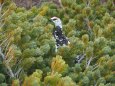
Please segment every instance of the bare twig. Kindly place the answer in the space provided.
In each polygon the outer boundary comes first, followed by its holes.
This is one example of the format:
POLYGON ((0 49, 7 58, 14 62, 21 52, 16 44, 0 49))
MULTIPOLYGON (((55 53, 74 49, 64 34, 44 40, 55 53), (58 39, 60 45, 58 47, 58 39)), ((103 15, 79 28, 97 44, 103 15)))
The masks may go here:
POLYGON ((0 2, 0 16, 1 14, 2 6, 0 2))
POLYGON ((93 71, 100 66, 98 65, 96 66, 91 70, 93 71))
POLYGON ((15 72, 18 68, 18 67, 21 63, 23 59, 21 59, 15 63, 17 63, 15 66, 14 70, 15 72))
POLYGON ((26 1, 27 3, 27 8, 31 8, 32 6, 32 0, 28 0, 26 1))
POLYGON ((86 2, 87 7, 91 6, 90 5, 90 1, 88 0, 86 2))
POLYGON ((7 50, 11 42, 9 41, 6 46, 5 53, 4 53, 6 56, 7 50))
POLYGON ((81 55, 79 55, 76 57, 75 64, 76 62, 79 63, 85 58, 85 54, 81 55))
POLYGON ((7 67, 10 77, 12 77, 13 79, 14 75, 14 74, 10 66, 8 65, 10 64, 6 64, 6 69, 7 67))
POLYGON ((6 38, 0 45, 1 46, 10 38, 6 38))
POLYGON ((11 47, 7 52, 5 56, 6 56, 6 60, 8 57, 9 53, 11 53, 12 49, 11 47))
POLYGON ((80 63, 85 57, 85 55, 82 55, 80 59, 79 58, 78 63, 80 63))
POLYGON ((60 5, 63 9, 63 6, 61 0, 59 0, 60 5))
POLYGON ((20 73, 22 70, 22 68, 19 68, 15 74, 15 75, 18 79, 20 73))
POLYGON ((8 59, 5 61, 8 63, 12 62, 10 61, 15 57, 13 55, 8 59))
POLYGON ((0 24, 0 28, 1 28, 6 24, 4 23, 2 24, 0 24))
POLYGON ((4 17, 6 13, 10 11, 9 9, 5 11, 3 15, 2 13, 2 16, 1 15, 0 19, 2 19, 3 16, 4 17))
POLYGON ((5 59, 5 57, 3 53, 2 54, 1 46, 0 48, 0 54, 3 60, 5 59))
POLYGON ((85 19, 86 24, 88 28, 88 30, 91 30, 91 28, 89 24, 89 20, 87 16, 85 19))
POLYGON ((87 61, 86 70, 88 68, 92 60, 92 57, 89 57, 91 58, 87 61))

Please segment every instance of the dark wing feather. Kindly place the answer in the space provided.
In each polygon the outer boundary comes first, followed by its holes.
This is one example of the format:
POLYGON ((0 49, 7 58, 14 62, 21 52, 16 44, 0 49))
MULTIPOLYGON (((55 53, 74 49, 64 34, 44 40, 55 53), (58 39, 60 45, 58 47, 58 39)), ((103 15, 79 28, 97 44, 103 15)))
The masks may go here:
POLYGON ((53 32, 53 35, 56 40, 56 45, 58 46, 62 46, 63 44, 67 45, 68 44, 68 40, 66 36, 64 36, 63 32, 62 34, 62 29, 60 27, 56 27, 53 32))

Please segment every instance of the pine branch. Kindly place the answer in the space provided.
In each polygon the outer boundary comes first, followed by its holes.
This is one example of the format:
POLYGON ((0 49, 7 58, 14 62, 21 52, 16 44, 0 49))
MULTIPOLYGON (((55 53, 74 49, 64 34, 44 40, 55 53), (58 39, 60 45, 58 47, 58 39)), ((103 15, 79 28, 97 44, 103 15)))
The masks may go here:
POLYGON ((10 66, 9 67, 9 63, 5 62, 6 60, 5 61, 5 56, 2 52, 1 47, 0 46, 0 54, 3 59, 5 67, 7 68, 9 75, 9 76, 13 78, 14 77, 15 77, 13 72, 10 66))

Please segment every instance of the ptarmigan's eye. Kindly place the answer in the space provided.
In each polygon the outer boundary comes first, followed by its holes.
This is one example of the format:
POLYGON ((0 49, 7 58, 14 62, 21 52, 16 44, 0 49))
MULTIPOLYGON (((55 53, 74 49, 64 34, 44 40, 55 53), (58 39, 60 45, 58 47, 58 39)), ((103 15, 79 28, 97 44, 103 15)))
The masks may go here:
POLYGON ((58 19, 53 19, 54 21, 58 19))

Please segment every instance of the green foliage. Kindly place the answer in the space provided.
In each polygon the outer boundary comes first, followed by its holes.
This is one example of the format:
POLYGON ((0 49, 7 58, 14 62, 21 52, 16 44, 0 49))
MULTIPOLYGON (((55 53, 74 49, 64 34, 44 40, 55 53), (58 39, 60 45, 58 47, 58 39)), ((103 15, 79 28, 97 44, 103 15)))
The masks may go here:
POLYGON ((12 84, 12 86, 20 86, 19 80, 14 80, 12 84))
POLYGON ((82 81, 81 79, 80 85, 83 86, 89 86, 89 83, 90 81, 88 77, 84 77, 82 81))
POLYGON ((108 46, 107 46, 103 48, 102 51, 104 54, 109 54, 107 53, 111 52, 111 48, 108 46))
POLYGON ((45 85, 56 86, 59 81, 61 77, 61 74, 56 73, 51 75, 46 76, 44 81, 45 85))
POLYGON ((1 83, 0 86, 9 86, 5 83, 1 83))
POLYGON ((74 71, 78 73, 82 71, 82 67, 81 69, 80 64, 75 64, 75 66, 74 71))
POLYGON ((5 76, 4 75, 0 73, 0 83, 4 82, 5 80, 5 76))
POLYGON ((34 63, 35 59, 34 57, 29 57, 31 58, 25 58, 23 62, 22 60, 22 64, 20 65, 22 65, 24 70, 25 70, 29 69, 32 65, 34 63))
POLYGON ((61 73, 65 71, 67 67, 68 66, 62 58, 61 56, 56 56, 56 58, 53 58, 51 66, 52 71, 55 72, 61 73))
POLYGON ((86 56, 89 57, 93 56, 93 48, 91 47, 87 47, 86 50, 86 56))
POLYGON ((102 77, 98 79, 97 83, 99 84, 103 83, 104 85, 106 82, 106 80, 102 77))
POLYGON ((37 70, 34 72, 33 73, 31 76, 25 78, 24 82, 22 86, 41 86, 41 82, 40 81, 42 77, 42 71, 41 70, 37 70))
POLYGON ((27 10, 22 7, 18 7, 10 0, 5 0, 0 16, 0 46, 2 50, 1 52, 5 55, 5 60, 2 59, 0 53, 0 86, 6 86, 10 84, 13 86, 17 86, 21 83, 21 86, 41 86, 45 85, 54 86, 92 86, 96 85, 101 86, 114 86, 115 78, 114 80, 115 62, 115 13, 114 8, 115 10, 115 6, 114 0, 61 0, 62 8, 58 8, 56 4, 52 3, 53 2, 42 3, 42 5, 38 7, 33 6, 31 9, 27 10), (63 33, 69 38, 70 42, 69 46, 59 48, 57 54, 55 51, 55 40, 52 35, 52 33, 54 26, 53 24, 49 22, 50 18, 54 16, 58 16, 62 21, 63 25, 63 33), (80 62, 75 64, 74 61, 77 56, 82 54, 85 56, 80 62), (14 75, 13 80, 10 74, 11 70, 14 75), (11 69, 9 73, 8 68, 11 69), (104 3, 101 2, 104 1, 104 3))
POLYGON ((92 7, 85 7, 82 12, 83 12, 84 16, 86 16, 86 17, 91 15, 92 12, 90 11, 92 11, 91 8, 92 7))
POLYGON ((56 86, 76 86, 76 85, 72 80, 71 78, 67 76, 68 77, 61 78, 59 82, 56 86))
POLYGON ((82 36, 82 41, 87 45, 89 40, 89 36, 86 34, 82 36))

